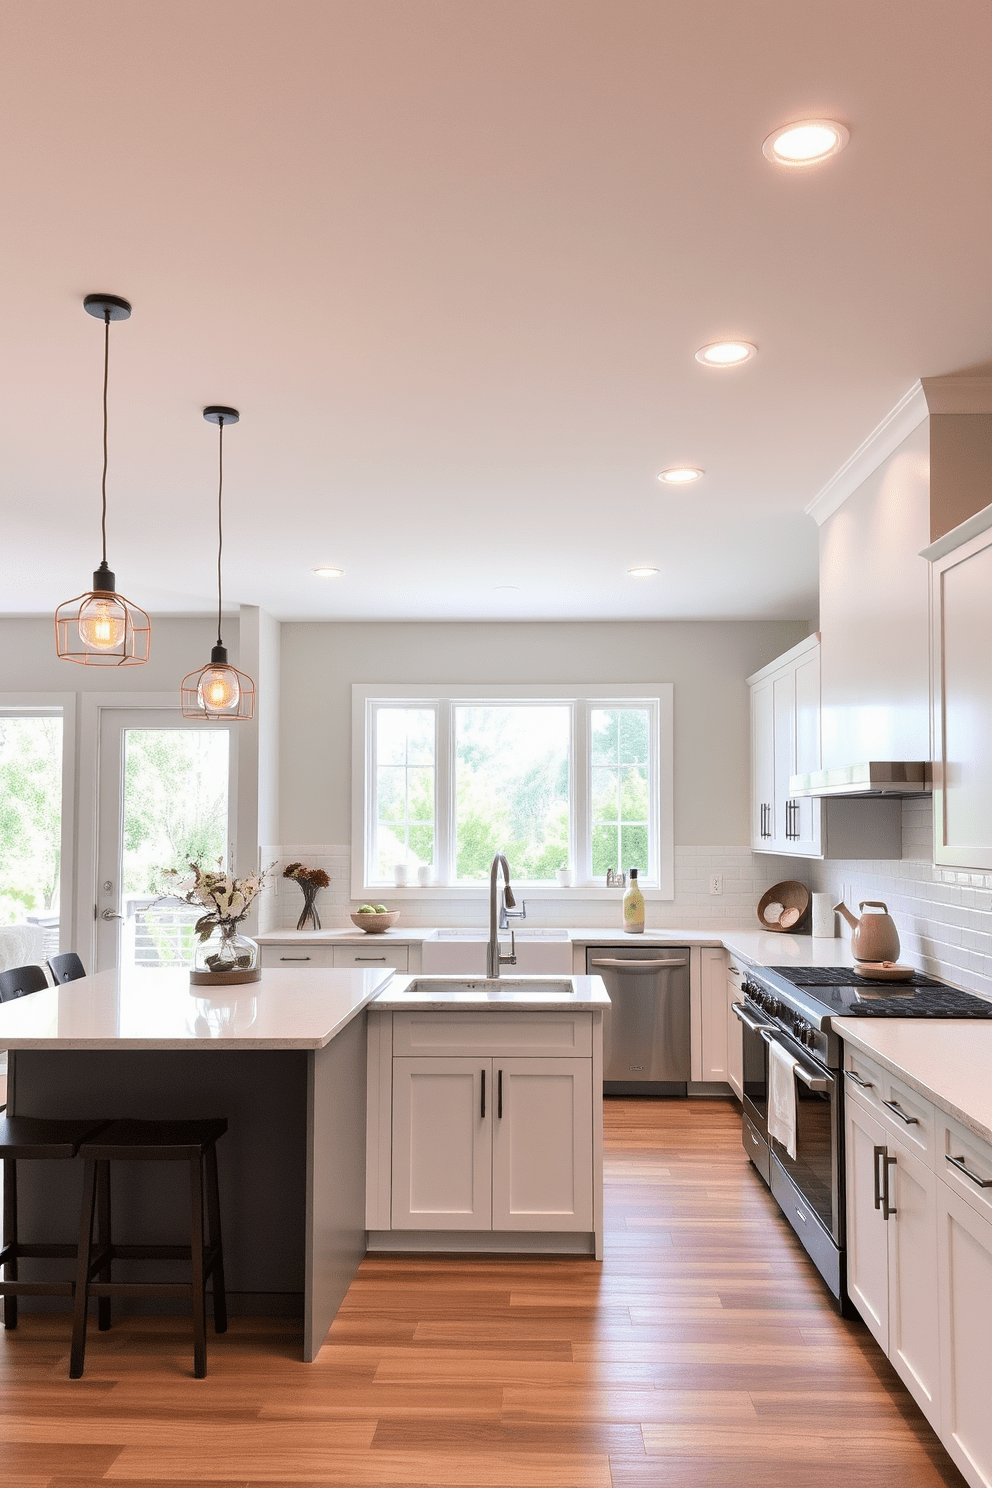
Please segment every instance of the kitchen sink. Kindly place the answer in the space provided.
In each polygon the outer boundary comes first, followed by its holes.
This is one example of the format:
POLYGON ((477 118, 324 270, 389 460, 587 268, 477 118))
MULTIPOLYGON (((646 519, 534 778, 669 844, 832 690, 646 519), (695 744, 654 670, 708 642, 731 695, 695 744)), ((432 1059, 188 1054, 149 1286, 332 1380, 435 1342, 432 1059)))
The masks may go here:
POLYGON ((573 995, 575 988, 572 978, 550 977, 513 977, 505 976, 495 979, 452 976, 444 977, 421 977, 413 977, 405 987, 391 985, 386 989, 390 996, 396 993, 423 998, 429 998, 467 995, 497 997, 502 994, 546 996, 573 995))
MULTIPOLYGON (((518 928, 514 924, 513 931, 517 942, 535 940, 546 942, 569 942, 569 934, 567 930, 550 928, 518 928)), ((488 943, 488 932, 485 928, 463 927, 437 929, 434 939, 441 941, 459 940, 488 943)), ((508 929, 500 932, 500 940, 508 939, 511 932, 508 929)))

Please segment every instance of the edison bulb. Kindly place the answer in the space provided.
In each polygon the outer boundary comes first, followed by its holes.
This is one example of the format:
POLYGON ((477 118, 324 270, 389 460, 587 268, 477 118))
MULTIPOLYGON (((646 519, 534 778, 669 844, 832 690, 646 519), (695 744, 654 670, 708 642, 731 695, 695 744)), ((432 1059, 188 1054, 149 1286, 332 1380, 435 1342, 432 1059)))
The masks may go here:
POLYGON ((85 601, 79 611, 78 628, 80 640, 86 649, 96 652, 110 652, 121 645, 126 635, 126 611, 120 601, 109 595, 96 595, 85 601))
POLYGON ((240 700, 240 689, 234 669, 222 666, 213 666, 206 669, 201 676, 197 690, 198 704, 208 712, 230 712, 237 708, 240 700))

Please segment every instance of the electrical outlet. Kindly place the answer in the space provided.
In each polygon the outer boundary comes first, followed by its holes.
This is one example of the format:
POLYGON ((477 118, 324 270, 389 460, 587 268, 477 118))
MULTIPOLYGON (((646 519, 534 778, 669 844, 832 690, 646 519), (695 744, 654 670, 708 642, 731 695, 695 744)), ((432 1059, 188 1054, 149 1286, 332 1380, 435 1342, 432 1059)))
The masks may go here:
POLYGON ((723 891, 723 885, 722 874, 718 873, 712 873, 709 879, 709 890, 711 895, 722 895, 723 891))

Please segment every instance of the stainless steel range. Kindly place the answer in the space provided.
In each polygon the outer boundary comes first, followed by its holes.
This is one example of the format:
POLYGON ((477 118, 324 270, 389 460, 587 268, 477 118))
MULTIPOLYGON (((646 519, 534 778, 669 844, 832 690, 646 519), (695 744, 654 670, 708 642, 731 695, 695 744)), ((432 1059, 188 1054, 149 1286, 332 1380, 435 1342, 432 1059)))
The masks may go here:
POLYGON ((917 972, 908 983, 871 983, 847 968, 791 967, 747 968, 742 984, 745 1002, 734 1009, 743 1026, 743 1141, 745 1149, 823 1277, 841 1310, 847 1311, 844 1236, 844 1177, 843 1048, 831 1025, 831 1016, 963 1018, 992 1018, 992 1004, 917 972), (768 1132, 768 1091, 769 1047, 780 1044, 795 1061, 796 1099, 796 1158, 768 1132))

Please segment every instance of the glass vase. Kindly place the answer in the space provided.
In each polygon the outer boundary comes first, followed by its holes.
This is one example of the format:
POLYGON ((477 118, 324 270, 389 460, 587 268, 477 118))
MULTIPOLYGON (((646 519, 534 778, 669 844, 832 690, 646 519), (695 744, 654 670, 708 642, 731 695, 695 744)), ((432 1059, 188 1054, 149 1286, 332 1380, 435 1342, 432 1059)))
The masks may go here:
POLYGON ((194 962, 189 976, 193 985, 229 985, 260 980, 259 947, 254 940, 239 933, 236 924, 221 922, 215 926, 209 938, 197 942, 194 953, 194 962))
POLYGON ((316 898, 319 890, 318 886, 304 879, 297 879, 304 898, 304 907, 297 924, 297 930, 302 931, 309 927, 315 930, 321 930, 321 923, 316 907, 316 898))

